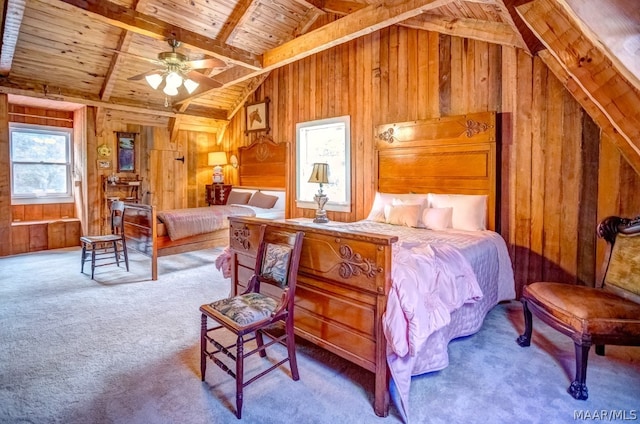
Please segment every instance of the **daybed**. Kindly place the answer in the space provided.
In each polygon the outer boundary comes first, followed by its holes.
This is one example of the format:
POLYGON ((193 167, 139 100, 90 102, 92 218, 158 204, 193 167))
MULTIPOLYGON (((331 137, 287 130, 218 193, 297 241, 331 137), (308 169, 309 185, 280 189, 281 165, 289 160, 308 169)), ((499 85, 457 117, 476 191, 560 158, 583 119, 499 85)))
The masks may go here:
POLYGON ((151 257, 151 272, 153 281, 157 279, 158 272, 157 265, 158 257, 214 247, 228 245, 228 217, 233 215, 246 216, 256 216, 273 219, 284 218, 286 205, 284 187, 287 173, 286 160, 288 156, 288 143, 275 143, 270 138, 261 137, 250 145, 239 149, 239 175, 240 187, 234 187, 229 198, 230 204, 205 207, 165 211, 157 211, 155 206, 129 203, 125 204, 125 233, 128 247, 151 257), (242 196, 242 192, 248 195, 243 201, 233 204, 242 196))

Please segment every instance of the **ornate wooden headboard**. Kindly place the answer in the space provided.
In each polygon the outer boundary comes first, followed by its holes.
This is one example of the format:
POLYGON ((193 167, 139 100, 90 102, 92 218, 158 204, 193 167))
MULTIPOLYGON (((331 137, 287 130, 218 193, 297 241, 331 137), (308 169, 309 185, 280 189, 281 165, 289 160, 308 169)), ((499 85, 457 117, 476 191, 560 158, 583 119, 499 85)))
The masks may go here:
POLYGON ((487 227, 498 232, 497 216, 499 217, 496 136, 496 114, 492 112, 479 113, 381 125, 376 128, 376 162, 377 188, 378 192, 405 193, 486 194, 488 198, 487 227))
POLYGON ((245 187, 251 187, 275 189, 285 189, 286 185, 288 169, 287 163, 289 143, 275 143, 272 138, 266 136, 262 136, 249 145, 238 148, 239 154, 239 185, 245 187))

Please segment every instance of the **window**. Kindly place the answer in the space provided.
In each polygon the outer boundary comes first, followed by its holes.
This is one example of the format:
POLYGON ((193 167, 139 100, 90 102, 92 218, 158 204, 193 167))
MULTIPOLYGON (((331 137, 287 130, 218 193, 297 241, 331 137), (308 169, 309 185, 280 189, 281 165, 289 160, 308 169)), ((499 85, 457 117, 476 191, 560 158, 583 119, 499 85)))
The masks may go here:
POLYGON ((314 163, 319 162, 327 162, 329 169, 329 183, 323 185, 323 191, 329 199, 324 210, 350 212, 351 208, 350 177, 350 116, 340 117, 300 123, 296 125, 297 138, 296 205, 301 208, 317 209, 317 205, 313 198, 319 188, 318 184, 308 182, 314 163))
POLYGON ((11 186, 12 201, 17 204, 36 203, 55 203, 72 201, 71 170, 72 156, 71 152, 72 142, 72 129, 21 124, 10 124, 11 186))

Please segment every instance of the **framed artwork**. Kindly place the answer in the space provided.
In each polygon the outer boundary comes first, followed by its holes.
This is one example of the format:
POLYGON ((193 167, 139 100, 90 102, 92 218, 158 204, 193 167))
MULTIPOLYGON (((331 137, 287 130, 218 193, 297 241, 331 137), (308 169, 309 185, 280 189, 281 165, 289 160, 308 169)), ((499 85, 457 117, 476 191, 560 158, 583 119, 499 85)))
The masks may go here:
POLYGON ((245 126, 245 134, 247 135, 251 132, 266 131, 267 134, 270 130, 269 123, 269 103, 270 99, 267 97, 263 101, 245 104, 245 117, 246 121, 245 126))
POLYGON ((117 139, 118 153, 117 162, 118 160, 117 172, 135 172, 135 133, 131 133, 117 132, 117 139))
POLYGON ((105 159, 98 159, 97 162, 98 168, 101 169, 111 169, 111 160, 105 159))

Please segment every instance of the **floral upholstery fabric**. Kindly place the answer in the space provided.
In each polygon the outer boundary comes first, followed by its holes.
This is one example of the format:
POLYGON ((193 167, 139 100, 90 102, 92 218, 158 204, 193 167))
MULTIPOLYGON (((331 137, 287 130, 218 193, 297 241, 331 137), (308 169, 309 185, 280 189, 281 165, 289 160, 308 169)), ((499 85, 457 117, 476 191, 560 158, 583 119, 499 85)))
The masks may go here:
POLYGON ((274 280, 279 283, 280 287, 283 288, 287 286, 287 273, 291 248, 287 246, 272 244, 267 244, 265 249, 264 258, 261 271, 263 276, 274 280))
POLYGON ((216 310, 237 323, 241 325, 249 325, 262 319, 270 317, 277 307, 277 302, 273 299, 259 293, 250 293, 229 298, 210 303, 210 307, 216 310))

